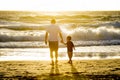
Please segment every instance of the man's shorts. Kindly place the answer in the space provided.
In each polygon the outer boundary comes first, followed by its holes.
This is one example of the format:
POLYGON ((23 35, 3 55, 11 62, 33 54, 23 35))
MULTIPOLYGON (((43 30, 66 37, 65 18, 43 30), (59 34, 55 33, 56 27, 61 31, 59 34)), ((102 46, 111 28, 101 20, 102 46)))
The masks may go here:
POLYGON ((51 51, 58 51, 58 41, 49 41, 49 47, 51 51))

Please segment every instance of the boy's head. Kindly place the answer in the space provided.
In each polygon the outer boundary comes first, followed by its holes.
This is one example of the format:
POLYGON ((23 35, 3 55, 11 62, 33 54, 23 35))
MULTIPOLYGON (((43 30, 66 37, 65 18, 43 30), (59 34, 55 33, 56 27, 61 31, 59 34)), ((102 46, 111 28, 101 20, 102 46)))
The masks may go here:
POLYGON ((71 40, 71 36, 67 36, 67 41, 70 41, 71 40))

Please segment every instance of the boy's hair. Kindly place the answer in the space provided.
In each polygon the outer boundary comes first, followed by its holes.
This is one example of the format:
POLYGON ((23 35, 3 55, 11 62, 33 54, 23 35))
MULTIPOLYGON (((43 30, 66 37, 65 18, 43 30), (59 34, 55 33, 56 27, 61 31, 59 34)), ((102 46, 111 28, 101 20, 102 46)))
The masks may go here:
POLYGON ((67 39, 71 40, 71 36, 67 36, 67 39))

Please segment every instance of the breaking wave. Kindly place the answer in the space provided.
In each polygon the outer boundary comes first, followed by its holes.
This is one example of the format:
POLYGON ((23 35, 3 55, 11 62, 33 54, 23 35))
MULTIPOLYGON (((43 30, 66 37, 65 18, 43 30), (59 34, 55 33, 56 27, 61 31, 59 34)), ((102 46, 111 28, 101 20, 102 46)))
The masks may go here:
POLYGON ((102 27, 94 28, 89 28, 81 27, 70 30, 65 29, 64 27, 63 32, 65 35, 71 35, 74 41, 75 40, 115 40, 120 39, 120 29, 118 28, 114 28, 113 26, 109 26, 109 28, 105 26, 100 26, 102 27))

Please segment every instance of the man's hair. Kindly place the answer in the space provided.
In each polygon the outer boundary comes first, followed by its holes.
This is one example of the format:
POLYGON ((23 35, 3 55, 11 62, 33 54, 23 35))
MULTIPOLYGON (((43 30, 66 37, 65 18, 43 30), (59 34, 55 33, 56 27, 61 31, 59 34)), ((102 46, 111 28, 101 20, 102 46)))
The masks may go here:
POLYGON ((53 18, 51 21, 52 24, 55 24, 56 22, 55 18, 54 20, 53 18))

